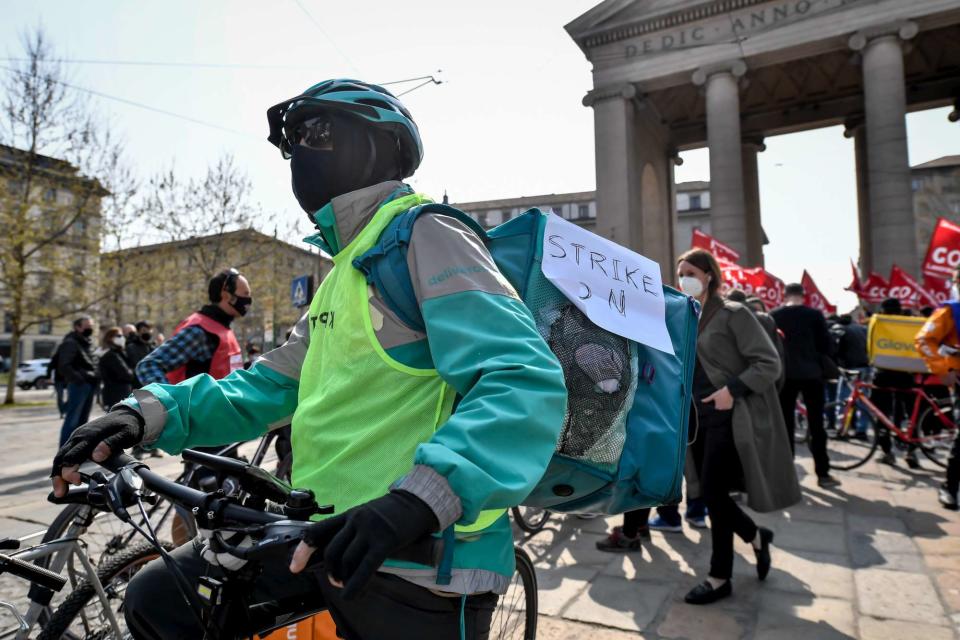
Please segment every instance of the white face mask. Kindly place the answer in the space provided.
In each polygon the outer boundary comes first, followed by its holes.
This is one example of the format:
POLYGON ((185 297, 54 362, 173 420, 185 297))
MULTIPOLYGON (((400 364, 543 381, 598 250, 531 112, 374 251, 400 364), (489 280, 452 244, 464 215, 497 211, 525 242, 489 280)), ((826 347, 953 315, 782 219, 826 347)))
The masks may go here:
POLYGON ((112 341, 114 345, 123 348, 125 345, 125 338, 122 336, 115 336, 112 341))
POLYGON ((680 276, 680 287, 682 292, 692 297, 697 298, 704 292, 704 286, 700 279, 692 276, 680 276))

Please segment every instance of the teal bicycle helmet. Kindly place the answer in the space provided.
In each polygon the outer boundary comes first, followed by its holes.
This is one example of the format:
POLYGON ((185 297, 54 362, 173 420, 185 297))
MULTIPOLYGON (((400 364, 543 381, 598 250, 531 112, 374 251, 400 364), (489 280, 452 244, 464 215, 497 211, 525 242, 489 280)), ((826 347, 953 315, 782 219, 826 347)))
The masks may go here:
POLYGON ((270 130, 268 140, 280 149, 286 159, 290 157, 290 142, 285 133, 295 125, 319 113, 339 112, 360 117, 372 126, 390 133, 396 137, 400 149, 402 177, 407 177, 413 174, 423 158, 423 147, 417 126, 408 110, 392 93, 380 86, 350 79, 334 79, 318 83, 297 96, 284 101, 268 109, 267 116, 270 130))

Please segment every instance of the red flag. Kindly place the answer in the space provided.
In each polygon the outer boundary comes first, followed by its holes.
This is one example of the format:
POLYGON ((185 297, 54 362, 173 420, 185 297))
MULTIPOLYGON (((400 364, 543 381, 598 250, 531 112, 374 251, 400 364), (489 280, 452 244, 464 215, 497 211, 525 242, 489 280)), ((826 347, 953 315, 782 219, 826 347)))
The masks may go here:
POLYGON ((923 275, 949 279, 952 277, 954 271, 960 264, 960 225, 941 217, 938 221, 930 240, 926 256, 921 270, 923 275))
POLYGON ((859 297, 862 291, 862 287, 859 273, 855 265, 851 259, 852 280, 851 284, 844 289, 850 291, 854 293, 859 297))
POLYGON ((804 270, 801 281, 802 286, 804 287, 805 293, 804 304, 820 311, 832 314, 837 310, 836 306, 829 303, 820 291, 810 275, 804 270))
POLYGON ((872 304, 878 304, 888 297, 890 285, 883 277, 878 274, 871 272, 861 288, 860 299, 864 302, 872 304))
POLYGON ((925 276, 923 282, 925 291, 934 302, 931 306, 937 307, 942 305, 946 302, 951 299, 951 281, 948 279, 936 278, 938 277, 925 276))
POLYGON ((723 262, 736 263, 740 257, 739 253, 732 248, 709 235, 694 228, 691 243, 691 248, 701 248, 711 252, 719 262, 723 262))
POLYGON ((761 267, 745 268, 738 265, 727 263, 721 263, 721 269, 723 274, 724 282, 722 292, 723 296, 732 289, 741 289, 748 295, 757 296, 769 310, 781 305, 783 301, 784 282, 761 267))
POLYGON ((896 265, 892 265, 889 281, 890 288, 889 289, 888 296, 900 300, 902 306, 906 308, 915 308, 919 306, 917 298, 922 288, 912 277, 896 265))

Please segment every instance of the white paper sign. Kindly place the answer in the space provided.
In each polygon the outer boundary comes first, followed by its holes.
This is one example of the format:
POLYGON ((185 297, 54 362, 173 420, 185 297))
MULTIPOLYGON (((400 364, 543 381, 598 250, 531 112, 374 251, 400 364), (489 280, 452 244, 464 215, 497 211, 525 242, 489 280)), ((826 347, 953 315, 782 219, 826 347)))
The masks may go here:
POLYGON ((611 332, 670 354, 675 354, 666 325, 664 300, 660 267, 656 262, 588 231, 555 215, 548 215, 544 235, 542 270, 545 276, 596 325, 611 332))

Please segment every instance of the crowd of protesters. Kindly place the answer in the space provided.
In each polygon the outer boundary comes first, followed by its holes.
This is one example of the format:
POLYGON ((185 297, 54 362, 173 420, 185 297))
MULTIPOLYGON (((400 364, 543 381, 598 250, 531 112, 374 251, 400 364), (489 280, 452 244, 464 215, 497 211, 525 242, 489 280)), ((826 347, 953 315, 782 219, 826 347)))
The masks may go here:
MULTIPOLYGON (((762 513, 786 508, 800 501, 799 479, 793 463, 798 400, 802 398, 808 429, 808 442, 819 488, 834 491, 842 483, 832 474, 827 446, 828 430, 836 429, 836 412, 823 410, 827 401, 841 407, 853 390, 839 370, 864 380, 874 370, 872 401, 899 426, 910 403, 902 394, 920 384, 931 398, 949 399, 960 365, 960 342, 951 313, 960 313, 960 303, 937 310, 923 308, 921 315, 931 317, 917 337, 917 348, 934 375, 921 375, 869 367, 867 327, 849 315, 825 317, 823 313, 804 304, 805 290, 801 284, 786 285, 783 305, 767 313, 762 300, 735 289, 722 296, 722 272, 712 253, 694 248, 677 259, 677 285, 701 304, 689 428, 690 438, 686 468, 686 509, 682 519, 677 505, 661 506, 651 520, 649 508, 624 514, 623 522, 595 546, 605 552, 637 552, 652 529, 675 534, 683 531, 683 520, 695 528, 710 528, 712 548, 708 577, 685 596, 689 604, 708 604, 732 594, 734 534, 751 545, 756 556, 757 577, 763 581, 770 569, 773 532, 754 523, 731 496, 742 494, 751 510, 762 513)), ((960 475, 960 438, 949 459, 947 479, 938 492, 943 506, 956 509, 960 475)), ((880 427, 877 436, 884 453, 880 462, 893 465, 896 459, 889 432, 880 427)), ((855 411, 855 438, 867 438, 867 412, 855 411)), ((878 311, 886 315, 907 315, 897 299, 888 299, 878 311)), ((907 447, 906 462, 912 468, 919 466, 913 447, 907 447)))
MULTIPOLYGON (((171 376, 185 378, 200 372, 208 372, 218 353, 222 336, 228 336, 237 341, 229 327, 232 320, 243 314, 235 310, 234 305, 244 310, 249 304, 249 284, 236 270, 230 269, 217 274, 210 282, 211 301, 178 326, 170 340, 154 330, 153 324, 147 320, 107 328, 101 333, 99 343, 95 338, 94 320, 89 316, 82 316, 74 320, 72 329, 55 349, 47 368, 47 375, 53 383, 58 410, 63 421, 59 444, 63 445, 77 427, 86 423, 96 401, 106 410, 130 395, 134 390, 152 382, 166 382, 171 376), (220 302, 221 292, 226 302, 220 302)), ((227 355, 227 359, 236 359, 239 363, 232 368, 247 367, 260 355, 260 349, 255 343, 246 344, 247 359, 243 361, 239 348, 227 355)))

